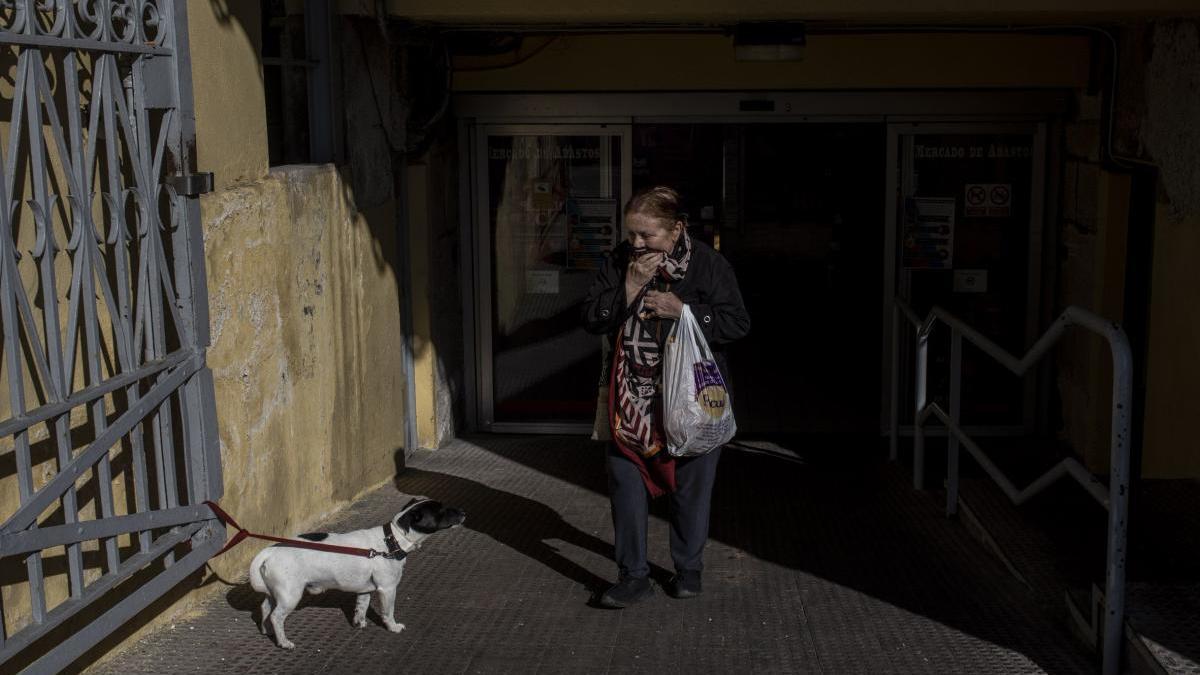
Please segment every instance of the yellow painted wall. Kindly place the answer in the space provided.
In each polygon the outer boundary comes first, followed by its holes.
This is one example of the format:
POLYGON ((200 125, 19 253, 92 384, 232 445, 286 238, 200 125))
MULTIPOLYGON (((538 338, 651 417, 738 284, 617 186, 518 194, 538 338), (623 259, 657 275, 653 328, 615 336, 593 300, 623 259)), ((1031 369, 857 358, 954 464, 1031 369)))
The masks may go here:
POLYGON ((412 271, 414 373, 416 398, 417 440, 421 448, 436 448, 439 444, 435 403, 438 354, 433 336, 429 298, 430 262, 430 238, 429 169, 427 165, 415 165, 408 168, 407 210, 408 214, 409 248, 412 271))
POLYGON ((457 59, 454 86, 460 92, 507 91, 610 91, 913 88, 944 87, 1079 87, 1087 84, 1090 61, 1089 41, 1085 38, 1020 34, 820 35, 810 37, 802 62, 736 62, 731 38, 709 34, 640 34, 630 35, 602 34, 528 38, 518 54, 497 57, 457 59))
MULTIPOLYGON (((1125 261, 1129 222, 1130 179, 1128 175, 1105 171, 1093 164, 1076 164, 1068 172, 1068 198, 1083 228, 1068 224, 1063 227, 1062 245, 1066 253, 1060 267, 1060 300, 1063 305, 1076 305, 1118 322, 1124 313, 1125 261)), ((1064 425, 1063 436, 1096 474, 1108 473, 1110 458, 1112 394, 1112 359, 1108 343, 1100 336, 1081 328, 1072 328, 1061 340, 1055 354, 1064 425)))
POLYGON ((188 14, 196 124, 198 170, 213 172, 216 189, 261 178, 268 170, 267 130, 261 65, 258 61, 259 41, 261 33, 261 11, 256 3, 238 2, 234 0, 188 0, 188 14))
MULTIPOLYGON (((203 201, 213 337, 208 359, 214 374, 226 489, 222 504, 249 528, 270 532, 295 532, 363 491, 390 479, 394 473, 394 453, 403 445, 399 349, 398 289, 385 244, 374 235, 381 228, 391 229, 392 203, 366 214, 357 212, 338 172, 330 166, 275 169, 263 181, 206 196, 203 201)), ((220 573, 238 576, 257 546, 250 544, 232 552, 213 563, 220 573)))
MULTIPOLYGON (((357 496, 392 479, 403 440, 403 378, 400 361, 399 288, 395 273, 395 202, 387 202, 364 212, 358 208, 349 178, 332 165, 281 167, 269 171, 264 97, 257 42, 260 32, 258 3, 191 1, 188 7, 196 110, 198 170, 215 172, 217 190, 201 199, 212 336, 207 360, 214 373, 225 490, 222 505, 250 530, 281 533, 299 532, 357 496)), ((212 569, 223 579, 238 579, 260 545, 244 544, 212 562, 212 569)), ((164 616, 189 607, 221 586, 212 584, 187 596, 164 616)))
POLYGON ((1148 351, 1143 476, 1150 478, 1200 477, 1200 441, 1193 426, 1200 410, 1200 303, 1196 300, 1200 285, 1200 222, 1195 219, 1180 221, 1173 219, 1167 207, 1160 204, 1156 218, 1148 351))

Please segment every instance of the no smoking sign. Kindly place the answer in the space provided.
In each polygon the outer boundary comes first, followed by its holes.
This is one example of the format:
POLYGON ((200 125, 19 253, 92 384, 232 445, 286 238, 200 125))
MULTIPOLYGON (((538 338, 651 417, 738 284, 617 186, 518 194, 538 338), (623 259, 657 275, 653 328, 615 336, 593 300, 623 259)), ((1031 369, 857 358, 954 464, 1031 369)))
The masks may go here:
POLYGON ((966 184, 965 192, 964 215, 968 217, 1009 217, 1011 213, 1012 188, 1011 184, 966 184))

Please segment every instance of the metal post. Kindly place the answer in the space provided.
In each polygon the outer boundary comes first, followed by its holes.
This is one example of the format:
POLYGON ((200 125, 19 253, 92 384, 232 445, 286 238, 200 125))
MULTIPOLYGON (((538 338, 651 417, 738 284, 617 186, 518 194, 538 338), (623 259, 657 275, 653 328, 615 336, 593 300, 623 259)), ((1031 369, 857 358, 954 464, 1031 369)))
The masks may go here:
POLYGON ((892 330, 891 341, 889 410, 890 418, 889 451, 889 460, 895 462, 898 458, 899 416, 899 348, 901 321, 901 310, 893 299, 892 304, 892 330))
MULTIPOLYGON (((34 223, 41 245, 35 244, 34 256, 37 260, 42 294, 42 333, 50 370, 48 388, 51 401, 60 401, 70 394, 71 383, 66 381, 59 309, 57 276, 55 266, 55 255, 59 250, 53 220, 53 212, 59 197, 51 193, 49 149, 41 131, 48 122, 55 138, 61 137, 61 128, 54 107, 46 107, 50 119, 43 116, 43 99, 52 100, 51 90, 42 63, 41 49, 33 49, 28 52, 36 63, 26 84, 31 87, 26 99, 30 164, 33 199, 29 204, 33 211, 34 223)), ((65 415, 54 419, 53 433, 60 471, 72 461, 69 418, 65 415)), ((80 597, 83 590, 83 566, 82 549, 78 544, 66 547, 71 597, 80 597)), ((61 502, 65 521, 70 524, 78 521, 78 502, 76 490, 73 486, 64 492, 61 502)))
POLYGON ((1103 648, 1103 675, 1116 675, 1120 670, 1121 651, 1124 633, 1125 578, 1129 472, 1130 418, 1132 403, 1132 356, 1127 336, 1113 323, 1107 335, 1112 347, 1113 369, 1113 399, 1111 427, 1109 533, 1107 550, 1106 603, 1103 648))
MULTIPOLYGON (((957 429, 960 425, 961 395, 962 335, 957 329, 952 329, 951 337, 949 413, 953 427, 957 429)), ((951 432, 948 436, 947 451, 947 472, 948 476, 946 500, 946 513, 949 518, 957 513, 959 486, 959 439, 957 434, 951 432)))
POLYGON ((925 453, 925 435, 922 423, 922 411, 926 404, 927 384, 928 344, 929 332, 924 325, 917 335, 915 381, 913 480, 914 489, 924 489, 925 453))

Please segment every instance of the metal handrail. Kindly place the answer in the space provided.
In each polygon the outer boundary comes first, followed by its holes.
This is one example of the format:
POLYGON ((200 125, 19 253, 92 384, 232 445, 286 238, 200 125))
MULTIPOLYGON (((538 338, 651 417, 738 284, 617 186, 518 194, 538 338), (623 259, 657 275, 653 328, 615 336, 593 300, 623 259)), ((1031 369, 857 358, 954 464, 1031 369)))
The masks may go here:
POLYGON ((1023 357, 1015 357, 946 310, 936 305, 923 321, 901 298, 894 298, 893 311, 890 427, 890 456, 895 461, 898 453, 899 421, 899 346, 902 317, 916 329, 916 353, 914 431, 913 488, 923 489, 925 424, 931 416, 939 419, 949 431, 947 454, 947 516, 957 512, 958 500, 960 443, 1014 503, 1021 504, 1065 475, 1072 477, 1109 512, 1105 601, 1106 607, 1103 642, 1103 675, 1118 674, 1123 636, 1128 501, 1130 418, 1132 398, 1132 357, 1128 339, 1120 326, 1078 306, 1068 307, 1023 357), (1065 458, 1022 490, 1017 488, 960 427, 962 344, 963 337, 1019 377, 1048 353, 1070 326, 1081 326, 1107 339, 1113 359, 1112 413, 1110 448, 1110 478, 1107 488, 1074 458, 1065 458), (928 338, 938 321, 951 329, 949 413, 935 402, 927 402, 928 338))

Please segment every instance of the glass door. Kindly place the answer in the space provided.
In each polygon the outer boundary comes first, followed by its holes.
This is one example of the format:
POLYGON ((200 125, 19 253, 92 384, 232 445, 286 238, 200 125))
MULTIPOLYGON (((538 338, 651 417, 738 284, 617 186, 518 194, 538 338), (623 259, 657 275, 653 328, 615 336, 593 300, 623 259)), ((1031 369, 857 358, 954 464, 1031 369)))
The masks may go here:
MULTIPOLYGON (((1043 124, 934 124, 892 125, 889 130, 889 183, 887 281, 885 288, 885 355, 890 344, 891 297, 898 294, 923 318, 935 304, 945 308, 1014 355, 1021 357, 1037 337, 1040 326, 1045 133, 1043 124)), ((968 347, 963 350, 962 423, 976 430, 1000 433, 1032 430, 1037 401, 1035 377, 1019 378, 976 349, 968 347)), ((941 399, 948 390, 949 330, 936 330, 930 342, 930 395, 941 399)), ((900 407, 902 423, 912 423, 912 334, 906 329, 902 334, 900 407)))
POLYGON ((621 209, 629 194, 630 129, 628 125, 511 125, 480 127, 477 136, 477 243, 480 259, 478 334, 480 351, 480 422, 488 430, 578 432, 589 430, 596 411, 601 339, 580 329, 579 308, 596 273, 622 235, 621 209))

